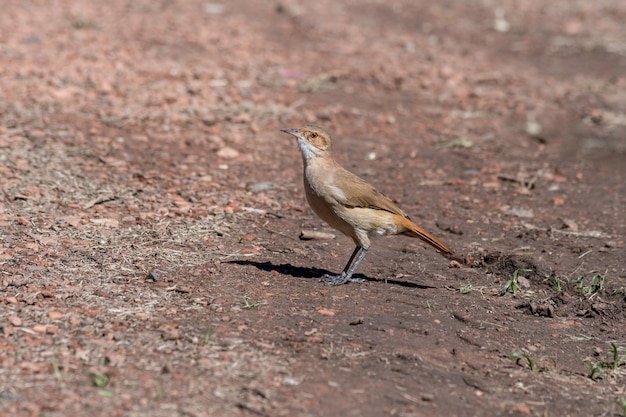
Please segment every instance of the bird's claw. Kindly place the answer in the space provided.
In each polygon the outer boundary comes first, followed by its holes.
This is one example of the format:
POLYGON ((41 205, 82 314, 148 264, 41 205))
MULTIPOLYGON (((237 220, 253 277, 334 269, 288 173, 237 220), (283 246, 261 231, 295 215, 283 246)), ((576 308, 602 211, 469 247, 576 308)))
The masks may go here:
POLYGON ((335 275, 325 274, 324 277, 326 279, 322 281, 327 285, 335 286, 345 284, 348 282, 361 283, 366 282, 366 280, 361 278, 353 278, 342 272, 341 274, 335 275))
POLYGON ((327 285, 331 285, 333 286, 345 284, 347 281, 348 283, 348 278, 345 273, 342 273, 338 275, 334 275, 326 274, 325 273, 323 282, 327 285))

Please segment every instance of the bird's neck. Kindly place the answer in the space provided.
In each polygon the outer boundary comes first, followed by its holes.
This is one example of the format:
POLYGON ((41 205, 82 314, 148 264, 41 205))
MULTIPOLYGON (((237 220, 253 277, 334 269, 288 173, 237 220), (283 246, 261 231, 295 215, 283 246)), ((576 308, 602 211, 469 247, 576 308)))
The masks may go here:
POLYGON ((321 150, 299 140, 298 143, 301 153, 305 169, 308 167, 329 167, 335 164, 334 160, 330 151, 328 150, 321 150))

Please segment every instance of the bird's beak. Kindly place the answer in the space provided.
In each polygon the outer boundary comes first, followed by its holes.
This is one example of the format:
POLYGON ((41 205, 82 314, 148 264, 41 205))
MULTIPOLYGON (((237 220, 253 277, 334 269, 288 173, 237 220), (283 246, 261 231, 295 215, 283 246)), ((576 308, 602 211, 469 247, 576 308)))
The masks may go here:
POLYGON ((299 133, 297 129, 291 128, 282 128, 284 129, 279 129, 283 132, 290 134, 294 136, 299 137, 299 133))

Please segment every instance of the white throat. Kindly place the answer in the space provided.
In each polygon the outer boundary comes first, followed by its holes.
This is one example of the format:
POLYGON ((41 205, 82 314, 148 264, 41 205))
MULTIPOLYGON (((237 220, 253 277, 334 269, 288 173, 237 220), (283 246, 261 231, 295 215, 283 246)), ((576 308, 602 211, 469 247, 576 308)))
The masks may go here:
POLYGON ((303 140, 299 138, 297 138, 297 142, 301 152, 303 160, 306 164, 308 162, 316 155, 315 148, 303 140))

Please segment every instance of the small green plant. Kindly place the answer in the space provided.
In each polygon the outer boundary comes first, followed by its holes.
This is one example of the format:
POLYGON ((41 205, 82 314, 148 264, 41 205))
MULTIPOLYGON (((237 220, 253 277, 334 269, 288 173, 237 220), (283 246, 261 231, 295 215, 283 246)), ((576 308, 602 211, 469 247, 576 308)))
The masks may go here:
POLYGON ((243 298, 244 304, 242 307, 242 308, 249 309, 257 307, 262 303, 258 302, 250 302, 248 296, 244 296, 243 298))
POLYGON ((556 291, 560 293, 563 292, 562 283, 562 281, 560 277, 549 277, 548 280, 549 285, 556 291))
POLYGON ((611 359, 609 363, 613 369, 617 369, 622 363, 622 362, 626 361, 626 348, 616 346, 615 343, 611 342, 611 351, 609 355, 611 359))
POLYGON ((473 283, 469 282, 467 284, 460 286, 459 291, 460 294, 469 294, 472 290, 472 284, 473 283))
POLYGON ((587 296, 591 296, 603 290, 604 288, 605 278, 603 275, 597 274, 592 277, 592 279, 590 285, 584 288, 584 291, 587 296))
POLYGON ((589 374, 589 378, 596 379, 598 374, 602 372, 607 369, 612 370, 616 370, 621 366, 626 364, 626 348, 622 347, 618 347, 615 343, 611 342, 611 348, 610 352, 606 355, 606 360, 596 361, 592 366, 589 374))
POLYGON ((626 291, 625 287, 621 286, 623 287, 619 287, 614 290, 613 295, 624 295, 626 292, 626 291))
POLYGON ((103 387, 107 386, 110 381, 110 378, 106 375, 100 371, 96 372, 88 371, 88 374, 91 379, 94 386, 99 387, 103 387))
POLYGON ((588 377, 593 380, 594 380, 598 378, 597 374, 602 373, 603 367, 603 363, 602 361, 598 361, 593 364, 589 373, 588 377))
POLYGON ((212 328, 208 328, 204 335, 201 345, 205 347, 208 343, 212 332, 212 328))
POLYGON ((580 276, 574 280, 575 288, 579 291, 583 291, 584 287, 584 277, 582 276, 580 276))
POLYGON ((51 363, 55 376, 61 387, 61 388, 65 388, 65 385, 62 374, 58 365, 55 361, 52 361, 51 363))
POLYGON ((536 371, 542 372, 547 371, 549 368, 546 362, 549 361, 555 369, 557 365, 555 359, 547 356, 542 356, 535 360, 525 353, 521 352, 514 352, 510 357, 511 359, 515 359, 517 364, 520 365, 520 362, 525 362, 528 366, 532 373, 536 371))
POLYGON ((520 352, 514 352, 510 357, 512 358, 510 359, 515 359, 517 364, 519 365, 520 361, 525 361, 528 365, 530 370, 533 372, 536 370, 536 365, 535 363, 530 356, 524 353, 520 352))
POLYGON ((519 291, 518 282, 518 277, 520 272, 531 272, 534 270, 523 268, 519 268, 514 271, 513 276, 510 280, 506 282, 502 289, 498 292, 497 296, 504 296, 509 290, 515 295, 519 291))
POLYGON ((429 313, 432 313, 432 309, 433 305, 432 300, 426 300, 426 303, 429 313))
POLYGON ((574 280, 575 288, 579 291, 583 293, 587 297, 591 297, 596 294, 604 290, 606 280, 605 275, 597 274, 592 277, 589 285, 585 285, 585 280, 584 276, 580 276, 574 280))
MULTIPOLYGON (((105 358, 102 358, 99 363, 98 370, 97 372, 87 370, 87 374, 91 379, 93 385, 99 388, 103 388, 109 385, 110 381, 110 377, 103 372, 102 373, 102 368, 105 362, 105 358)), ((104 389, 99 389, 98 392, 101 396, 111 397, 114 395, 111 391, 104 389)))

